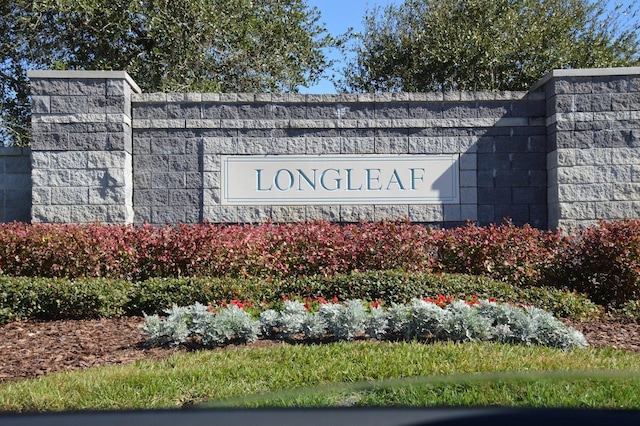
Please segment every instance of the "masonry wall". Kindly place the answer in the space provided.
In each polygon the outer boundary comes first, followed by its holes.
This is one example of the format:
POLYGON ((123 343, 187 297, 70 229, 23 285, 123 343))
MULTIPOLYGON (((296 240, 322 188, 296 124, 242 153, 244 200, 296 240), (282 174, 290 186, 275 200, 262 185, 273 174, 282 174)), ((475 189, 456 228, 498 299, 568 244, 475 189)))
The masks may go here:
POLYGON ((456 93, 445 94, 289 95, 249 94, 140 94, 133 97, 134 210, 136 222, 224 222, 293 221, 319 218, 341 222, 406 217, 415 222, 455 225, 470 220, 482 223, 501 222, 507 215, 517 224, 531 223, 541 227, 546 226, 546 187, 545 102, 544 93, 456 93), (461 203, 452 205, 400 205, 220 206, 220 156, 225 154, 270 155, 301 154, 459 154, 461 203))
POLYGON ((7 222, 18 221, 27 222, 30 220, 31 208, 31 193, 32 189, 31 178, 31 171, 30 148, 14 147, 0 147, 0 222, 7 222))
POLYGON ((319 218, 339 222, 406 217, 415 222, 451 227, 470 219, 482 225, 501 222, 507 217, 515 224, 554 229, 584 227, 600 219, 640 218, 640 68, 553 71, 528 92, 324 95, 266 94, 143 93, 125 72, 62 71, 36 71, 30 73, 33 107, 31 160, 33 189, 25 178, 7 177, 16 163, 4 162, 0 195, 6 221, 9 204, 15 217, 23 218, 30 207, 32 222, 56 222, 163 223, 294 221, 319 218), (289 155, 450 154, 457 158, 459 203, 409 204, 243 205, 221 205, 221 158, 225 155, 257 155, 273 157, 289 155), (14 191, 31 191, 31 204, 6 200, 20 196, 14 191))

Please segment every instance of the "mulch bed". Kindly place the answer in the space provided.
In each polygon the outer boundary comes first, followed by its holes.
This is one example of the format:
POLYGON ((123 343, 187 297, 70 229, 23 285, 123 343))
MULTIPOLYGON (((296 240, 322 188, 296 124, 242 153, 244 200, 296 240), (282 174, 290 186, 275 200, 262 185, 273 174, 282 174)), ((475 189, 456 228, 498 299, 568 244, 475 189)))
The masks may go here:
MULTIPOLYGON (((0 326, 0 382, 36 377, 58 371, 79 370, 104 365, 125 364, 144 359, 161 359, 183 349, 179 348, 148 348, 144 346, 145 335, 139 326, 144 320, 139 317, 91 320, 74 320, 39 322, 30 320, 10 323, 0 326)), ((591 346, 596 347, 611 346, 620 349, 640 353, 640 324, 634 324, 603 321, 599 322, 569 323, 584 334, 591 346)), ((253 344, 263 346, 267 342, 258 342, 253 344)))

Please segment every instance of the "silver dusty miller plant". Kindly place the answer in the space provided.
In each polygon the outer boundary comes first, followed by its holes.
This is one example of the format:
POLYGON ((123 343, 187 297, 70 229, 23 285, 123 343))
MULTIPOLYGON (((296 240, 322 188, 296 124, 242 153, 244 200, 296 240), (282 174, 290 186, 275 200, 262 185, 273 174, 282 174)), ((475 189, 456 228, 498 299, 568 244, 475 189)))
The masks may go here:
POLYGON ((546 311, 532 307, 521 308, 516 306, 486 301, 482 301, 470 305, 463 301, 455 301, 444 308, 421 299, 414 299, 408 305, 394 304, 386 310, 378 306, 368 308, 359 300, 349 300, 343 303, 332 303, 322 304, 317 312, 309 312, 301 302, 286 300, 281 311, 270 309, 262 312, 256 321, 248 313, 234 305, 222 309, 217 313, 209 312, 208 308, 200 304, 183 307, 174 306, 166 311, 167 316, 163 319, 156 315, 145 316, 145 322, 141 327, 147 332, 149 343, 155 345, 176 345, 190 342, 212 347, 235 341, 250 342, 256 339, 259 334, 266 338, 315 340, 330 336, 339 340, 351 340, 366 333, 369 337, 377 339, 402 338, 409 340, 451 340, 460 342, 481 341, 546 345, 566 350, 586 347, 587 343, 583 335, 576 330, 565 325, 546 311))

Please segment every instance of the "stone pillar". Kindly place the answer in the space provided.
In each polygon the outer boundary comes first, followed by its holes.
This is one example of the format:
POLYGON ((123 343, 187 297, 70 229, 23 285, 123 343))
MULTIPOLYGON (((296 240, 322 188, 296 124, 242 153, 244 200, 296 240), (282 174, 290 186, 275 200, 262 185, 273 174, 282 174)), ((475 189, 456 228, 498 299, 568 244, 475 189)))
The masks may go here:
POLYGON ((31 84, 32 106, 32 222, 51 222, 82 223, 98 221, 108 223, 133 223, 132 133, 131 126, 131 97, 133 93, 140 93, 140 89, 125 71, 32 71, 28 73, 31 84))
POLYGON ((550 229, 560 228, 567 231, 588 226, 598 221, 640 217, 640 67, 624 68, 556 70, 544 77, 533 89, 541 88, 546 92, 547 106, 546 123, 547 127, 548 215, 550 229))

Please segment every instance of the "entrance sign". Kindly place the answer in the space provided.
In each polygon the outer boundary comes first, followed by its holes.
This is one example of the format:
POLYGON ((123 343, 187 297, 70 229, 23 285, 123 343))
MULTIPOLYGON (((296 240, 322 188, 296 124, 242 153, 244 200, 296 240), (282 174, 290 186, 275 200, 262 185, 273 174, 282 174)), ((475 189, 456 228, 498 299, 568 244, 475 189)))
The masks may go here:
POLYGON ((312 156, 308 155, 234 156, 221 156, 221 169, 221 205, 268 205, 355 204, 440 204, 459 203, 459 154, 435 155, 371 155, 312 156))

